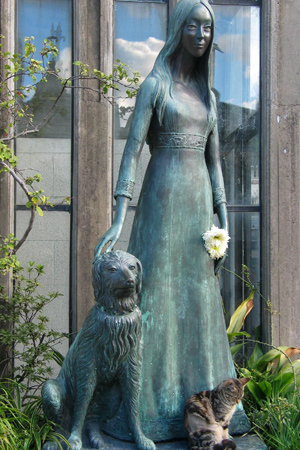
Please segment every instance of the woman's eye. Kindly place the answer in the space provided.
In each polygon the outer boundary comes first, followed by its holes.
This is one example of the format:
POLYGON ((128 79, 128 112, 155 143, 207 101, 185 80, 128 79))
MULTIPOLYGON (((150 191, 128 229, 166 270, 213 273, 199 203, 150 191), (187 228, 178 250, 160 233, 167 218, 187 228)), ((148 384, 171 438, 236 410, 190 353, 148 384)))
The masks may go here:
POLYGON ((110 273, 111 272, 115 272, 118 270, 116 268, 112 267, 108 269, 110 273))
POLYGON ((132 266, 129 266, 129 269, 133 271, 136 267, 134 265, 130 265, 132 266))
POLYGON ((204 31, 206 32, 210 32, 211 31, 211 27, 204 27, 204 31))
POLYGON ((194 25, 188 25, 187 28, 192 31, 196 29, 196 26, 194 25))

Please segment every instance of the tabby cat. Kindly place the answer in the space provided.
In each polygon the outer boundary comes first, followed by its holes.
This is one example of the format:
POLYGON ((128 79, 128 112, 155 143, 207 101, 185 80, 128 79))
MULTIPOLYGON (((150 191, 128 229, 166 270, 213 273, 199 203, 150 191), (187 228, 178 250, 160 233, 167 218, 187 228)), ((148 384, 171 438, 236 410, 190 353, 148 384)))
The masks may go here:
POLYGON ((235 379, 237 378, 230 378, 220 383, 217 387, 210 391, 208 390, 199 392, 187 400, 185 408, 185 427, 188 433, 189 445, 189 450, 215 450, 236 449, 236 443, 229 439, 228 430, 230 420, 234 412, 236 406, 240 401, 244 394, 244 387, 250 378, 235 379))

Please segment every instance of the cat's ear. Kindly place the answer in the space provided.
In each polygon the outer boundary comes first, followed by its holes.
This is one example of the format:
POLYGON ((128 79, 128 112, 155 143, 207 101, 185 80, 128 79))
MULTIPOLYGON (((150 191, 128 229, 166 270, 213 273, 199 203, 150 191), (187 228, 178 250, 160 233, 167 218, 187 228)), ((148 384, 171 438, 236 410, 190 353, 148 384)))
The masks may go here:
POLYGON ((243 378, 239 380, 244 387, 248 382, 249 382, 250 378, 246 377, 244 378, 243 378))

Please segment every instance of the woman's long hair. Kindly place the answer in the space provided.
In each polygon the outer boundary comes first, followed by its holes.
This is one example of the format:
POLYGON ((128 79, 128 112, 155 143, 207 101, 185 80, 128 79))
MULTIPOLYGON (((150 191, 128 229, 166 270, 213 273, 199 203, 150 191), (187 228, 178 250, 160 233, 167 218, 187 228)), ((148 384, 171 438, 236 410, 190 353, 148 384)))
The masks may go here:
POLYGON ((170 65, 172 58, 180 46, 183 28, 189 14, 194 7, 200 4, 207 8, 211 16, 212 23, 211 30, 211 39, 208 47, 203 56, 197 59, 197 63, 194 69, 193 75, 199 87, 199 91, 207 108, 209 120, 213 120, 214 106, 214 102, 211 91, 210 74, 209 60, 213 44, 215 22, 213 11, 207 0, 180 0, 175 6, 170 19, 169 30, 167 40, 164 46, 160 52, 155 62, 153 69, 149 75, 149 77, 153 76, 158 80, 159 86, 156 98, 156 112, 160 124, 162 124, 166 103, 168 95, 172 96, 172 86, 173 82, 170 69, 170 65))

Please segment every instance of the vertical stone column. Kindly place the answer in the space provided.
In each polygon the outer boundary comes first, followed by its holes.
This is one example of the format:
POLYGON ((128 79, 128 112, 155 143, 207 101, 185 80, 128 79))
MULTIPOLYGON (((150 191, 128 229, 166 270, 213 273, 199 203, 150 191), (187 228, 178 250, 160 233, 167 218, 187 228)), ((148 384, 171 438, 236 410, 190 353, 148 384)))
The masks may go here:
MULTIPOLYGON (((74 92, 73 195, 73 231, 71 258, 72 282, 71 298, 72 302, 72 313, 71 318, 73 331, 80 328, 89 310, 93 306, 94 298, 91 282, 91 272, 95 246, 103 233, 107 230, 111 223, 112 207, 112 105, 97 93, 81 89, 85 84, 80 82, 74 92)), ((79 60, 88 64, 93 68, 99 68, 105 73, 111 73, 113 61, 113 0, 74 0, 74 61, 79 60)))
MULTIPOLYGON (((299 330, 300 324, 300 303, 299 299, 300 285, 300 146, 299 124, 300 120, 300 61, 296 56, 299 52, 299 47, 297 33, 300 14, 300 1, 268 0, 263 3, 263 24, 262 28, 263 38, 262 57, 263 81, 262 100, 263 108, 262 137, 262 148, 263 164, 262 177, 263 189, 262 193, 263 217, 262 229, 263 259, 263 273, 264 291, 274 307, 281 314, 273 316, 273 330, 274 344, 300 346, 299 330)), ((270 333, 271 325, 263 328, 270 333)))

